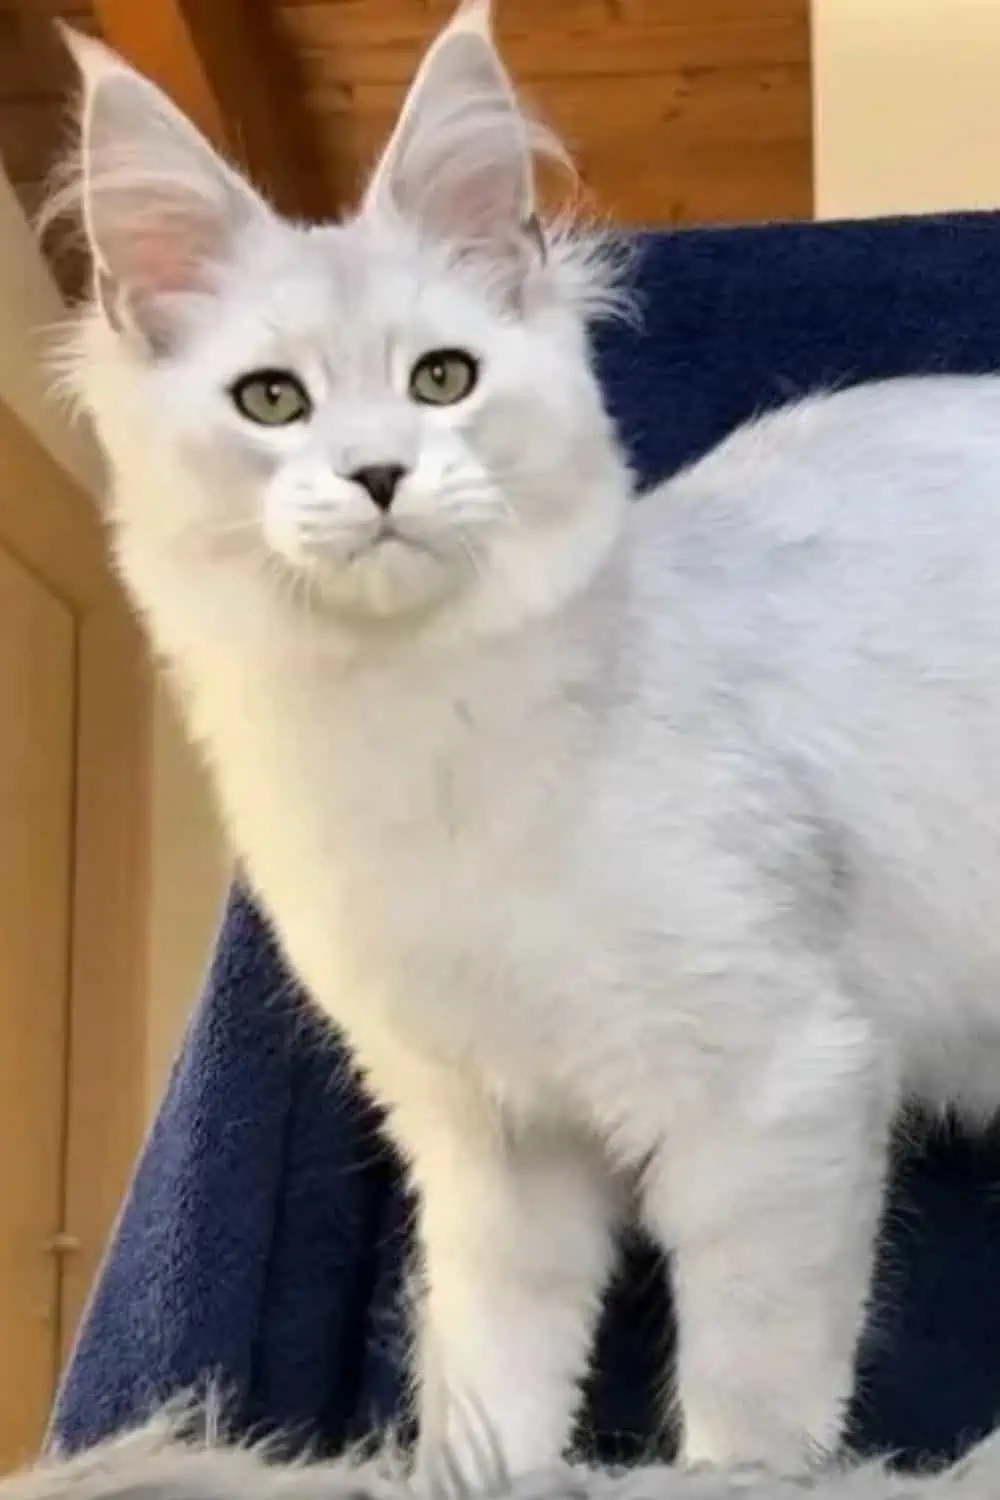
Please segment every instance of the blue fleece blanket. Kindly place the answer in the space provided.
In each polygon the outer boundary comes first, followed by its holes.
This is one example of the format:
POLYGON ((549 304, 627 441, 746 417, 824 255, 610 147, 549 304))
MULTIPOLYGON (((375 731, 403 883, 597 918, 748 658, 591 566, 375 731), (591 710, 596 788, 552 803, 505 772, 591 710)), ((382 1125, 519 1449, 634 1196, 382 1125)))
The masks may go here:
MULTIPOLYGON (((395 1164, 378 1138, 373 1112, 352 1081, 339 1044, 307 1024, 264 923, 239 891, 230 901, 207 986, 143 1158, 59 1399, 55 1432, 71 1446, 99 1437, 172 1392, 210 1374, 226 1381, 242 1423, 288 1424, 329 1450, 370 1430, 397 1411, 403 1346, 397 1298, 407 1214, 395 1164)), ((756 411, 820 387, 903 373, 992 370, 1000 364, 1000 217, 965 216, 947 219, 653 235, 643 240, 637 276, 646 315, 642 334, 619 329, 605 335, 598 351, 609 399, 645 484, 667 475, 756 411)), ((888 1223, 877 1332, 866 1344, 853 1435, 867 1446, 944 1453, 990 1426, 1000 1409, 1000 1145, 939 1132, 901 1153, 888 1223)), ((670 1323, 656 1260, 640 1245, 633 1253, 606 1320, 591 1407, 595 1431, 628 1447, 650 1432, 658 1361, 670 1323)))

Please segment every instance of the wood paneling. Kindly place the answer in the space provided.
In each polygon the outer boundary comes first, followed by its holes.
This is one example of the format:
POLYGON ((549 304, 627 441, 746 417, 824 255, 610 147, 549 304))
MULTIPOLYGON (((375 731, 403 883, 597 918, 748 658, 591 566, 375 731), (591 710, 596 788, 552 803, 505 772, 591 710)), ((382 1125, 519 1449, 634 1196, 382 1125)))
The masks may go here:
MULTIPOLYGON (((710 223, 808 216, 811 211, 809 0, 495 0, 500 43, 526 98, 568 140, 590 197, 600 209, 628 223, 710 223)), ((294 167, 310 205, 331 211, 349 204, 384 138, 421 49, 452 9, 452 0, 242 0, 243 8, 271 34, 270 68, 288 106, 296 140, 294 167)), ((38 0, 0 0, 0 150, 29 203, 58 139, 68 73, 40 17, 46 6, 38 0)), ((87 0, 48 0, 52 7, 84 28, 95 25, 87 0)), ((118 2, 142 12, 140 0, 118 2)))
POLYGON ((73 68, 55 34, 45 7, 0 0, 0 161, 31 214, 37 206, 42 183, 52 167, 66 137, 67 105, 75 87, 73 68))
MULTIPOLYGON (((529 102, 567 139, 590 195, 602 209, 627 222, 710 222, 808 216, 811 204, 808 0, 563 0, 545 7, 535 0, 500 0, 496 7, 499 43, 529 102)), ((450 14, 451 0, 283 0, 275 18, 300 75, 302 97, 313 123, 330 195, 340 200, 351 198, 386 134, 428 34, 450 14)))

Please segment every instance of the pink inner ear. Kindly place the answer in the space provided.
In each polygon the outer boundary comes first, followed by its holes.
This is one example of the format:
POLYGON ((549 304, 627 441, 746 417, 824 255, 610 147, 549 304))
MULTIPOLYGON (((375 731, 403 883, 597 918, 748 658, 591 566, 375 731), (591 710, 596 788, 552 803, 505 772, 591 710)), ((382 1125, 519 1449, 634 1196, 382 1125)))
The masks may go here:
POLYGON ((131 277, 137 287, 150 292, 177 292, 191 289, 197 278, 197 265, 182 237, 174 233, 162 232, 146 229, 136 236, 130 247, 131 277))
POLYGON ((123 230, 125 281, 138 291, 154 295, 198 290, 207 286, 210 266, 217 261, 223 249, 221 227, 218 219, 208 214, 168 211, 157 215, 147 211, 140 222, 123 230))
POLYGON ((443 236, 475 245, 492 245, 499 251, 510 248, 517 240, 522 223, 518 195, 519 181, 507 181, 495 172, 473 170, 450 181, 443 172, 440 180, 431 184, 422 194, 421 212, 443 236))
POLYGON ((510 230, 516 223, 516 213, 513 206, 514 193, 508 189, 508 184, 501 184, 501 191, 485 172, 463 183, 459 183, 448 200, 440 204, 442 218, 449 219, 459 229, 464 226, 476 238, 487 238, 497 230, 510 230))

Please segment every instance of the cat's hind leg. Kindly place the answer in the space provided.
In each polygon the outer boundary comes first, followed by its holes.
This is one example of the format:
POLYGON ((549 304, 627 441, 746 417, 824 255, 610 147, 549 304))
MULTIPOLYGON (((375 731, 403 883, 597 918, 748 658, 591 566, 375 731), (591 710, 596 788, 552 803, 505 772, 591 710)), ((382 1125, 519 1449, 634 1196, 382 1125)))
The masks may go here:
POLYGON ((677 1392, 683 1419, 683 1454, 690 1463, 759 1463, 778 1471, 794 1469, 836 1447, 853 1385, 856 1352, 870 1287, 886 1170, 892 1106, 868 1029, 835 1003, 813 1011, 803 1002, 804 1024, 782 1028, 767 1056, 747 1055, 741 1063, 732 1053, 706 1071, 700 1104, 685 1124, 684 1139, 666 1143, 648 1168, 643 1187, 644 1219, 671 1255, 678 1324, 677 1392))

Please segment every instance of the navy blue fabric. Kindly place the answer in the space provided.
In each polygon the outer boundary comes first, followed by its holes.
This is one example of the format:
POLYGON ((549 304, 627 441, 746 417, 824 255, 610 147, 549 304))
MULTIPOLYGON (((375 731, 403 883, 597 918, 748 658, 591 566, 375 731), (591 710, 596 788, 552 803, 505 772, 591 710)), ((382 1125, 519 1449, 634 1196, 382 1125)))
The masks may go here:
MULTIPOLYGON (((253 904, 237 891, 231 900, 206 991, 145 1152, 59 1400, 54 1431, 71 1446, 97 1438, 170 1393, 208 1375, 225 1379, 241 1422, 289 1425, 331 1450, 390 1418, 398 1408, 402 1346, 397 1293, 408 1219, 399 1179, 337 1043, 309 1022, 253 904)), ((636 275, 645 311, 644 332, 607 331, 598 355, 609 399, 645 485, 694 457, 755 411, 820 387, 901 373, 992 370, 1000 364, 1000 218, 985 215, 929 220, 680 233, 643 238, 636 275)), ((939 1134, 905 1150, 894 1187, 880 1314, 866 1348, 854 1436, 866 1446, 945 1454, 991 1424, 1000 1406, 1000 1144, 939 1134)), ((602 1333, 594 1405, 597 1433, 641 1439, 650 1429, 659 1358, 669 1335, 660 1269, 648 1249, 635 1248, 602 1333)))

